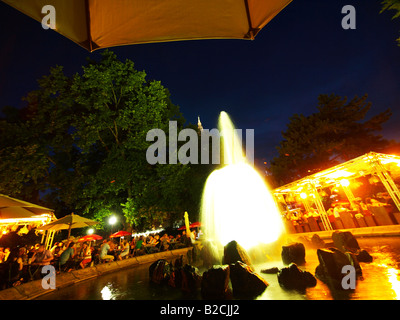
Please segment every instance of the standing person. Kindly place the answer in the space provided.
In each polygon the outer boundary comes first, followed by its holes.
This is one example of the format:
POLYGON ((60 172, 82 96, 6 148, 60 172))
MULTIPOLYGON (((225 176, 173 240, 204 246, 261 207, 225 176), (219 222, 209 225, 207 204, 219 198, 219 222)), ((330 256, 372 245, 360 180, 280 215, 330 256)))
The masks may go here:
POLYGON ((111 240, 106 241, 108 242, 103 243, 100 249, 100 260, 106 260, 109 262, 114 260, 114 256, 110 255, 108 255, 109 250, 110 252, 111 246, 110 248, 111 242, 111 240))

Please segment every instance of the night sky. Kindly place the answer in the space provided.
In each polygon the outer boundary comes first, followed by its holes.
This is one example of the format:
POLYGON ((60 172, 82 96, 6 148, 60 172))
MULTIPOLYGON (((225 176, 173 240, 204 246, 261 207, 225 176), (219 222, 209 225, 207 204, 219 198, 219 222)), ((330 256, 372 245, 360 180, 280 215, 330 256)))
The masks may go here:
MULTIPOLYGON (((306 1, 294 0, 259 33, 254 41, 238 40, 205 40, 136 45, 111 48, 122 61, 128 58, 134 61, 137 69, 146 71, 149 79, 159 80, 170 90, 172 102, 180 106, 181 111, 188 122, 196 123, 199 114, 204 128, 216 128, 219 113, 223 110, 229 113, 238 128, 255 130, 255 144, 257 163, 270 160, 277 154, 276 147, 282 139, 281 132, 285 130, 290 116, 296 113, 307 115, 316 111, 318 95, 334 93, 350 99, 356 95, 361 96, 368 94, 373 105, 369 117, 390 107, 394 114, 384 128, 385 137, 398 140, 400 130, 400 48, 395 41, 400 35, 400 19, 392 20, 393 12, 379 13, 381 8, 380 1, 368 0, 353 1, 325 0, 306 1), (341 12, 343 5, 354 5, 357 13, 356 30, 344 30, 340 24, 344 16, 341 12)), ((40 23, 1 2, 0 7, 1 30, 0 71, 0 105, 23 106, 21 98, 37 87, 37 79, 49 72, 50 67, 62 64, 69 75, 79 72, 89 56, 97 57, 101 51, 90 53, 71 41, 51 30, 44 30, 40 23)))

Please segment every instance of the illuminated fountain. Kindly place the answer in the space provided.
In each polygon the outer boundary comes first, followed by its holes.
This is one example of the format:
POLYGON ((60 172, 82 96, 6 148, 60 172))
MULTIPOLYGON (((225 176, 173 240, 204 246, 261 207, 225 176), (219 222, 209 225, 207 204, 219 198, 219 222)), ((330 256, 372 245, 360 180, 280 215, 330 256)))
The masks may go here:
POLYGON ((203 193, 201 213, 201 217, 205 239, 211 242, 220 249, 230 241, 235 240, 246 250, 252 249, 261 244, 270 244, 278 240, 283 233, 283 226, 279 211, 267 186, 262 178, 244 156, 240 138, 234 130, 234 126, 227 113, 221 112, 219 119, 219 128, 222 138, 222 146, 225 165, 211 173, 206 182, 203 193))

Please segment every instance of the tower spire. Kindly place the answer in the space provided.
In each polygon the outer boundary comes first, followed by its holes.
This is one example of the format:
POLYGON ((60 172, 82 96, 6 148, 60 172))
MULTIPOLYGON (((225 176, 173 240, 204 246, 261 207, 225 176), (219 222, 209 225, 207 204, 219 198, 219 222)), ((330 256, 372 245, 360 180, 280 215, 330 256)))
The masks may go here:
POLYGON ((198 118, 198 128, 199 132, 203 131, 203 129, 200 119, 199 115, 198 118))

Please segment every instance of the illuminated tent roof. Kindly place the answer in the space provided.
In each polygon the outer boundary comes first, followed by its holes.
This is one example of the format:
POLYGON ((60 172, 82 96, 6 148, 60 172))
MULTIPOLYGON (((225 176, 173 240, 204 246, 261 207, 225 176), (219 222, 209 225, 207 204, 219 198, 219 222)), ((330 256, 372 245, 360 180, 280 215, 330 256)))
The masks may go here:
POLYGON ((5 195, 0 195, 0 224, 28 224, 31 222, 48 222, 54 216, 52 209, 47 208, 34 204, 24 201, 12 198, 5 195))
POLYGON ((364 155, 315 174, 305 177, 301 179, 278 188, 274 190, 274 194, 281 194, 291 192, 300 192, 301 187, 306 185, 312 182, 317 188, 335 184, 342 179, 349 179, 358 178, 377 171, 377 166, 383 165, 388 170, 390 170, 392 176, 400 175, 400 156, 382 154, 371 152, 364 155))
POLYGON ((42 13, 42 8, 46 5, 53 5, 56 11, 56 31, 90 51, 102 48, 124 45, 144 43, 202 39, 251 39, 286 6, 292 1, 290 0, 217 0, 114 0, 110 1, 88 0, 1 0, 36 20, 41 22, 47 13, 42 13))

